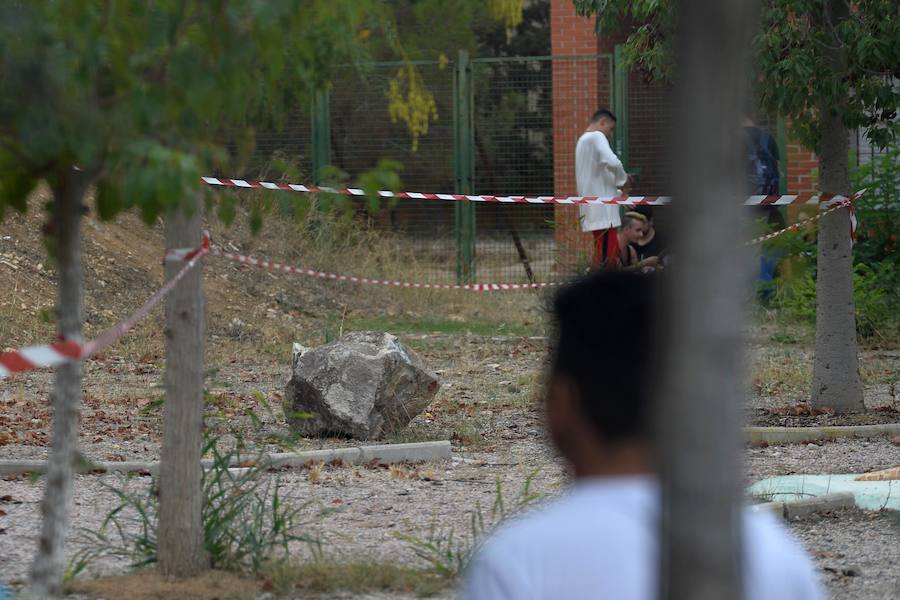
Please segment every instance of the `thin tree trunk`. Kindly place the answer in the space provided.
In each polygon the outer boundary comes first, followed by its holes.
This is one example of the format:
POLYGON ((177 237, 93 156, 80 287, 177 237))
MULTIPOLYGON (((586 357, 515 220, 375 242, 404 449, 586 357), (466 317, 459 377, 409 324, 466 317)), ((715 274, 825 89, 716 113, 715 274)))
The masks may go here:
POLYGON ((535 278, 528 256, 521 239, 515 226, 511 220, 507 218, 506 223, 509 229, 515 247, 520 260, 526 273, 529 283, 535 283, 535 278))
MULTIPOLYGON (((816 315, 816 336, 811 401, 815 406, 832 408, 838 412, 864 411, 862 388, 858 370, 858 356, 852 274, 853 263, 849 208, 842 208, 824 216, 819 223, 817 250, 816 315)), ((839 116, 833 113, 831 106, 822 106, 823 136, 818 149, 821 189, 825 192, 850 196, 851 192, 848 171, 849 135, 839 116)), ((835 24, 847 16, 847 7, 842 0, 832 0, 827 4, 828 22, 835 24)), ((840 50, 836 48, 832 53, 831 61, 836 73, 843 70, 840 55, 840 50)))
POLYGON ((743 237, 746 219, 742 218, 739 120, 748 87, 749 37, 755 18, 754 3, 743 0, 698 0, 681 2, 680 14, 676 125, 670 147, 675 167, 674 263, 667 273, 666 327, 667 359, 661 384, 657 416, 657 455, 662 485, 661 592, 662 598, 702 600, 738 599, 742 596, 741 547, 741 508, 743 496, 740 423, 742 411, 742 325, 750 282, 749 263, 736 241, 743 237))
MULTIPOLYGON (((158 542, 159 565, 164 574, 179 577, 197 575, 208 567, 208 558, 203 547, 201 469, 203 411, 203 365, 205 320, 201 265, 189 271, 169 295, 166 305, 167 358, 165 380, 164 428, 160 472, 160 504, 158 542)), ((180 210, 168 214, 165 226, 166 245, 170 248, 198 247, 202 241, 200 201, 190 217, 180 210)), ((165 268, 167 280, 173 277, 185 264, 178 262, 168 262, 165 268)))
MULTIPOLYGON (((58 596, 61 592, 65 563, 65 542, 70 526, 70 509, 72 494, 74 464, 77 450, 82 374, 81 362, 73 361, 57 367, 55 386, 51 395, 54 411, 51 449, 42 506, 42 527, 37 550, 31 569, 31 591, 41 598, 58 596)), ((80 220, 83 210, 82 199, 87 187, 87 177, 77 171, 62 173, 53 189, 54 201, 52 228, 55 237, 58 277, 56 314, 59 334, 66 339, 82 342, 83 301, 82 270, 80 244, 80 220)))

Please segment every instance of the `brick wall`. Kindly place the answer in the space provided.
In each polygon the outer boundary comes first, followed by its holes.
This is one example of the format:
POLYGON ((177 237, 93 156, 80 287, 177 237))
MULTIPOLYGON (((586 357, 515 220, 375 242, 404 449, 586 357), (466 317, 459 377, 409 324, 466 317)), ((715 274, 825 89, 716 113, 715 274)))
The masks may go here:
MULTIPOLYGON (((553 120, 554 194, 559 195, 574 195, 576 191, 574 164, 574 146, 595 109, 612 105, 612 83, 609 79, 609 63, 602 61, 556 59, 553 63, 553 120)), ((645 82, 640 72, 630 74, 628 84, 628 169, 640 172, 633 193, 645 195, 666 195, 672 192, 668 187, 671 173, 668 151, 665 146, 666 130, 672 123, 672 91, 662 84, 645 82)), ((571 0, 551 0, 551 42, 553 56, 612 54, 616 44, 623 41, 622 36, 596 36, 593 18, 577 17, 571 0)), ((590 236, 580 232, 577 208, 557 206, 555 212, 557 257, 562 268, 588 264, 590 256, 590 236)), ((783 168, 787 181, 788 193, 814 191, 817 186, 815 171, 818 165, 815 155, 795 142, 789 141, 786 150, 787 157, 783 168)), ((661 227, 666 224, 669 208, 659 208, 655 216, 661 227)), ((791 221, 800 218, 792 207, 788 214, 791 221)))
MULTIPOLYGON (((782 167, 783 174, 786 178, 787 188, 787 193, 791 194, 817 191, 818 185, 817 171, 818 167, 818 162, 815 154, 797 142, 789 139, 786 143, 786 159, 782 167)), ((817 210, 816 207, 798 205, 787 206, 787 222, 792 223, 813 216, 817 210)))
POLYGON ((787 188, 788 194, 817 191, 817 174, 818 162, 815 154, 802 146, 797 142, 788 140, 786 149, 787 159, 784 168, 787 180, 787 188))
MULTIPOLYGON (((554 195, 576 195, 576 185, 574 165, 574 149, 578 138, 597 109, 610 106, 612 84, 609 73, 610 62, 602 60, 560 58, 553 61, 553 137, 554 159, 554 195)), ((614 41, 607 39, 601 41, 594 31, 594 19, 576 16, 572 0, 551 0, 551 37, 552 53, 555 57, 592 56, 613 51, 614 41)), ((558 259, 564 268, 590 261, 590 236, 580 232, 577 208, 557 206, 555 210, 555 234, 558 259)))

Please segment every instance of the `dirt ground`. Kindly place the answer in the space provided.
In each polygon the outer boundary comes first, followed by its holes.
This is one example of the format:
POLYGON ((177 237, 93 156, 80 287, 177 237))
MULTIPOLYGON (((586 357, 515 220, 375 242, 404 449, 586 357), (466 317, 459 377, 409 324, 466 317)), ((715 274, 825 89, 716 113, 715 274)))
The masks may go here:
MULTIPOLYGON (((325 554, 336 560, 387 560, 402 564, 421 564, 403 535, 425 536, 433 522, 465 536, 473 510, 490 510, 499 481, 506 499, 515 499, 528 479, 537 493, 552 498, 568 479, 544 436, 540 406, 541 380, 546 351, 542 295, 463 295, 445 292, 416 294, 361 288, 245 270, 235 265, 211 262, 206 267, 208 307, 206 429, 227 444, 240 437, 253 451, 325 448, 352 443, 342 439, 297 439, 286 427, 281 404, 289 369, 291 341, 315 346, 356 328, 393 330, 440 375, 442 386, 432 406, 388 442, 448 439, 454 444, 452 460, 390 469, 325 465, 315 476, 306 468, 277 474, 291 502, 307 504, 305 529, 322 540, 325 554)), ((84 455, 91 460, 156 460, 159 456, 163 366, 162 318, 159 309, 130 336, 85 365, 80 443, 84 455)), ((900 528, 894 514, 843 511, 787 524, 812 554, 833 598, 900 599, 900 528)), ((160 282, 160 233, 127 219, 112 226, 86 221, 87 332, 92 335, 126 315, 160 282)), ((756 424, 843 424, 827 411, 814 415, 803 402, 809 386, 812 339, 807 328, 782 323, 763 313, 751 332, 746 422, 756 424)), ((47 265, 33 219, 15 218, 0 226, 0 277, 11 283, 13 292, 0 298, 0 344, 10 347, 52 339, 52 267, 47 265)), ((776 474, 863 472, 900 466, 900 448, 883 439, 745 449, 747 484, 776 474)), ((35 371, 0 381, 0 458, 43 458, 48 453, 52 372, 35 371)), ((16 583, 25 579, 38 530, 42 481, 19 477, 0 480, 0 580, 16 583)), ((897 422, 899 354, 895 347, 864 348, 861 365, 869 412, 864 422, 897 422)), ((149 478, 123 479, 114 475, 76 477, 73 519, 76 528, 97 528, 116 501, 108 486, 128 485, 139 490, 149 485, 149 478)), ((221 243, 282 260, 299 258, 287 242, 289 226, 277 223, 259 239, 240 229, 215 232, 221 243)), ((90 576, 122 574, 128 565, 112 560, 93 565, 90 576)), ((113 597, 101 588, 82 589, 80 598, 113 597)), ((310 557, 312 549, 300 543, 291 549, 296 558, 310 557)), ((371 592, 371 598, 406 597, 403 593, 371 592)), ((77 551, 80 542, 76 530, 69 551, 77 551)), ((451 589, 437 597, 454 597, 451 589)), ((372 265, 357 264, 358 273, 372 265)))

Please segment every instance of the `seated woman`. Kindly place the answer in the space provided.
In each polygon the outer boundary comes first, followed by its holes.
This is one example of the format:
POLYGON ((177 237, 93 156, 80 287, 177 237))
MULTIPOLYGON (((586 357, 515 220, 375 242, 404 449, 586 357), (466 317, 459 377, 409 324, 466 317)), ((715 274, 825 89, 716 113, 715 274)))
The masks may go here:
POLYGON ((643 259, 655 256, 661 260, 667 249, 665 239, 655 227, 653 211, 653 207, 648 205, 634 206, 634 212, 643 215, 648 220, 645 228, 643 237, 635 243, 631 244, 637 254, 638 259, 643 259))
POLYGON ((618 234, 618 251, 614 257, 615 263, 611 268, 627 271, 638 271, 658 266, 659 258, 655 256, 640 259, 634 245, 639 243, 644 237, 648 222, 647 217, 637 212, 630 211, 625 213, 618 234))

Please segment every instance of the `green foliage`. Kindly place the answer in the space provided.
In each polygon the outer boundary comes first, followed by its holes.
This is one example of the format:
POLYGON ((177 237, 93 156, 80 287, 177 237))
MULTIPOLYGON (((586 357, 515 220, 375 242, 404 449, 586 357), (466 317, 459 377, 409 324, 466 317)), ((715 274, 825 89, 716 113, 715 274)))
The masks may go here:
POLYGON ((673 47, 675 32, 675 3, 670 0, 573 0, 578 15, 585 16, 596 15, 596 31, 606 36, 620 33, 624 22, 633 23, 624 46, 624 59, 627 64, 636 66, 642 70, 649 79, 658 80, 671 80, 674 74, 673 47))
MULTIPOLYGON (((794 131, 808 148, 816 148, 821 136, 821 105, 837 113, 848 128, 866 128, 866 134, 875 147, 886 148, 897 139, 900 123, 896 118, 900 104, 900 86, 895 85, 900 72, 900 16, 895 0, 859 0, 851 3, 847 17, 832 23, 825 18, 825 2, 821 0, 764 0, 759 31, 754 40, 754 62, 758 80, 755 90, 761 105, 771 113, 789 117, 794 131), (828 55, 835 46, 840 51, 840 68, 835 69, 828 55)), ((626 62, 639 66, 652 79, 670 80, 674 73, 672 48, 676 30, 675 4, 669 0, 573 0, 579 15, 596 15, 598 31, 607 34, 619 32, 623 23, 633 23, 624 46, 626 62)))
POLYGON ((303 102, 330 80, 332 65, 359 61, 366 53, 357 31, 387 23, 385 7, 375 0, 187 1, 145 2, 74 0, 66 2, 5 2, 0 5, 0 127, 0 215, 7 205, 23 211, 25 196, 39 178, 47 178, 52 185, 75 164, 98 185, 97 211, 104 219, 135 206, 148 222, 166 209, 194 198, 202 171, 224 166, 230 158, 225 149, 231 141, 239 156, 252 148, 254 126, 280 124, 289 108, 303 102))
POLYGON ((866 193, 856 204, 859 225, 854 253, 856 260, 868 264, 885 261, 900 265, 900 149, 895 148, 889 152, 851 171, 851 179, 855 190, 866 188, 866 193))
MULTIPOLYGON (((204 454, 212 454, 212 464, 203 473, 203 507, 202 516, 205 548, 212 568, 259 573, 278 550, 287 553, 290 542, 300 541, 318 545, 318 539, 297 531, 303 524, 301 518, 309 503, 293 506, 285 503, 280 482, 267 473, 265 463, 245 460, 237 449, 221 452, 215 439, 209 438, 204 445, 204 454), (241 469, 233 469, 240 464, 251 465, 241 469)), ((154 485, 136 494, 124 486, 107 488, 119 499, 119 504, 107 514, 99 529, 82 529, 78 531, 82 547, 74 556, 68 567, 66 577, 71 580, 96 560, 103 557, 116 557, 129 560, 134 568, 156 563, 159 498, 154 485)))
POLYGON ((397 538, 407 543, 416 556, 425 561, 437 575, 450 579, 456 578, 465 570, 488 533, 501 523, 541 497, 531 491, 531 485, 537 472, 528 476, 523 483, 520 493, 511 507, 507 507, 504 499, 501 481, 497 479, 492 507, 487 515, 482 508, 480 502, 468 513, 469 523, 467 534, 457 536, 454 528, 438 524, 435 517, 425 537, 407 534, 396 534, 397 538))
MULTIPOLYGON (((860 336, 867 339, 891 339, 900 334, 900 314, 897 310, 896 292, 900 287, 900 245, 898 241, 898 220, 900 216, 900 151, 894 150, 868 163, 851 170, 850 176, 855 189, 867 188, 866 193, 854 203, 858 220, 857 239, 853 247, 854 261, 853 275, 857 330, 860 336)), ((775 305, 789 318, 812 323, 816 315, 816 237, 814 233, 801 231, 787 233, 765 243, 767 251, 781 258, 783 267, 773 286, 775 305), (789 262, 791 267, 783 268, 789 262)))
POLYGON ((487 0, 487 6, 489 15, 496 21, 503 23, 506 29, 508 40, 511 40, 516 28, 523 20, 523 0, 487 0))
MULTIPOLYGON (((896 310, 896 290, 900 288, 900 269, 895 264, 885 261, 871 265, 856 262, 853 275, 857 333, 864 339, 895 339, 900 329, 900 317, 896 310)), ((777 296, 777 304, 789 318, 814 323, 816 316, 816 284, 814 268, 807 268, 799 275, 787 281, 781 281, 777 296)))
POLYGON ((756 64, 763 84, 756 87, 761 103, 773 112, 790 116, 794 130, 808 147, 817 148, 820 137, 821 105, 838 114, 849 129, 865 127, 872 145, 885 148, 895 141, 898 133, 897 111, 900 104, 900 89, 892 79, 898 77, 900 61, 900 15, 894 0, 861 0, 851 3, 848 16, 832 23, 826 19, 822 0, 771 0, 763 5, 761 29, 755 40, 756 64), (840 50, 840 68, 835 69, 828 56, 835 46, 840 50))
MULTIPOLYGON (((854 271, 853 275, 857 330, 861 337, 869 339, 891 339, 900 334, 900 314, 897 310, 897 291, 900 287, 900 248, 898 225, 900 217, 900 150, 892 151, 852 170, 850 174, 855 189, 866 188, 866 192, 855 204, 858 222, 857 239, 854 245, 854 271)), ((815 236, 802 232, 784 234, 768 243, 766 248, 792 263, 791 276, 781 275, 775 285, 775 304, 790 318, 811 322, 815 322, 816 274, 815 236)))
POLYGON ((397 70, 393 79, 389 82, 388 97, 388 112, 393 123, 402 122, 410 131, 412 138, 412 151, 416 151, 418 147, 418 141, 420 137, 427 134, 430 122, 436 121, 438 117, 437 106, 433 95, 426 87, 420 75, 413 65, 408 63, 397 70))
MULTIPOLYGON (((398 191, 401 187, 399 172, 403 166, 397 161, 386 159, 381 159, 374 169, 364 172, 359 178, 359 187, 366 192, 367 208, 370 214, 377 214, 381 209, 381 199, 377 192, 381 190, 398 191)), ((391 198, 388 203, 391 208, 398 203, 396 198, 391 198)))

